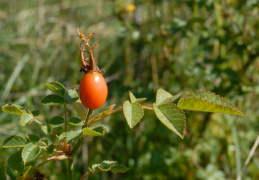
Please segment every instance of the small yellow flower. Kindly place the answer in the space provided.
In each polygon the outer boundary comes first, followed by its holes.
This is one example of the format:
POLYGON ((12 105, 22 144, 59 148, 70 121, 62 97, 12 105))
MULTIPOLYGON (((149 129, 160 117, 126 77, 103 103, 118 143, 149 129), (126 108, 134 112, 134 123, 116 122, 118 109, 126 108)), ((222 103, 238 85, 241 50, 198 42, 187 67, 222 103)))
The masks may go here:
POLYGON ((126 12, 130 12, 135 10, 135 5, 133 4, 131 4, 127 6, 126 5, 125 10, 126 12))

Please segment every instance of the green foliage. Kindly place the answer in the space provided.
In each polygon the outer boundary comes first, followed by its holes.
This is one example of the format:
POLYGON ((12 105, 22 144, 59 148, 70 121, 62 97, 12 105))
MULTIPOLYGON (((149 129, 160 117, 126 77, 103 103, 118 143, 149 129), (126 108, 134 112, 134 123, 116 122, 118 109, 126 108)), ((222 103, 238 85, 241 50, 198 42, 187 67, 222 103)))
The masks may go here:
POLYGON ((23 172, 24 168, 24 164, 22 158, 22 151, 20 150, 18 151, 17 151, 10 155, 7 162, 8 168, 10 168, 17 173, 21 174, 23 172))
MULTIPOLYGON (((207 109, 203 108, 199 108, 203 111, 222 112, 220 113, 229 112, 215 107, 214 104, 228 108, 232 108, 239 112, 235 107, 226 100, 209 92, 199 92, 184 96, 178 103, 178 106, 172 103, 179 98, 180 94, 172 95, 168 92, 162 89, 158 89, 156 97, 156 103, 153 103, 153 107, 143 106, 144 101, 147 98, 136 98, 131 91, 129 93, 130 101, 126 100, 123 104, 123 107, 113 110, 115 105, 109 106, 102 111, 92 116, 92 110, 87 111, 79 104, 77 91, 71 90, 65 90, 64 86, 57 81, 45 84, 45 86, 58 95, 48 95, 41 101, 45 105, 64 105, 65 111, 68 104, 74 103, 77 115, 82 118, 74 117, 68 118, 65 112, 64 118, 60 116, 55 116, 50 119, 49 123, 45 124, 41 122, 27 109, 25 113, 20 113, 21 117, 20 123, 24 126, 28 125, 32 120, 40 125, 43 133, 48 134, 54 133, 59 143, 59 145, 50 144, 48 139, 42 139, 38 136, 33 134, 26 134, 27 139, 17 135, 11 136, 4 141, 3 148, 21 148, 21 151, 18 151, 11 155, 8 161, 8 166, 14 171, 20 174, 23 173, 23 176, 18 177, 18 179, 23 179, 23 177, 32 178, 36 178, 39 176, 46 176, 39 173, 37 169, 47 162, 54 159, 63 160, 68 159, 69 167, 73 167, 72 155, 76 153, 78 149, 81 145, 85 136, 100 136, 105 134, 109 131, 103 126, 91 126, 117 112, 122 110, 128 124, 131 129, 138 124, 144 115, 144 110, 152 110, 160 121, 169 129, 182 138, 183 138, 186 124, 186 118, 182 108, 184 109, 190 103, 192 103, 192 107, 197 110, 201 105, 205 104, 207 109), (44 151, 45 155, 41 155, 44 162, 35 167, 28 165, 28 162, 36 159, 42 152, 40 151, 44 151), (211 104, 202 103, 200 99, 211 102, 211 104), (19 160, 19 163, 15 163, 15 159, 19 160), (79 126, 82 129, 74 129, 79 126), (196 98, 193 102, 191 98, 196 98), (59 154, 60 150, 64 153, 59 154), (63 130, 57 130, 63 127, 63 130), (68 125, 72 126, 68 129, 68 125), (41 146, 39 145, 41 141, 41 146)), ((125 173, 129 169, 122 165, 118 165, 116 161, 103 161, 102 163, 93 165, 89 172, 83 175, 82 178, 101 171, 112 171, 121 173, 125 173)), ((9 113, 18 114, 20 107, 13 105, 6 105, 1 108, 9 113)), ((72 178, 71 173, 68 173, 69 177, 72 178)), ((73 168, 67 170, 70 172, 73 168)))
MULTIPOLYGON (((146 115, 132 130, 124 124, 122 113, 113 113, 94 125, 104 124, 109 131, 106 135, 87 139, 88 149, 77 155, 79 170, 88 165, 80 161, 85 157, 91 157, 88 164, 94 164, 102 159, 115 159, 131 168, 127 174, 102 173, 90 177, 90 179, 197 179, 235 179, 244 167, 242 179, 259 179, 258 170, 258 154, 254 153, 247 167, 244 163, 258 135, 259 118, 258 103, 259 94, 258 37, 259 31, 258 0, 238 1, 229 0, 201 1, 170 1, 166 0, 152 1, 143 0, 135 2, 135 10, 129 10, 129 6, 133 1, 126 0, 104 1, 79 0, 71 1, 15 1, 2 0, 0 4, 1 33, 0 38, 0 81, 4 82, 0 88, 0 106, 7 104, 18 104, 31 110, 35 118, 46 126, 52 117, 63 115, 64 107, 42 107, 40 101, 50 91, 43 87, 44 82, 59 81, 67 87, 76 88, 81 80, 78 41, 75 28, 79 27, 86 32, 93 30, 96 34, 94 41, 101 45, 94 51, 98 61, 98 66, 105 71, 104 76, 108 82, 109 94, 106 104, 122 104, 128 97, 129 90, 137 96, 148 98, 141 106, 152 105, 157 89, 162 88, 173 94, 191 92, 199 90, 208 90, 228 99, 244 113, 246 117, 232 116, 225 114, 184 111, 188 119, 183 141, 179 138, 155 117, 153 111, 144 109, 146 115), (40 114, 37 118, 33 110, 41 108, 40 114)), ((63 131, 62 127, 52 129, 49 135, 43 134, 39 125, 33 120, 25 127, 20 126, 19 117, 0 112, 0 144, 11 135, 35 134, 48 140, 49 144, 58 144, 57 137, 63 131)), ((66 179, 67 175, 63 173, 64 162, 60 161, 58 166, 53 162, 47 163, 42 170, 47 174, 52 174, 53 179, 66 179)), ((74 107, 81 103, 73 103, 67 107, 67 115, 86 120, 87 110, 83 109, 83 117, 79 116, 74 107)), ((0 151, 0 159, 7 160, 10 153, 16 149, 2 149, 0 151)), ((68 124, 68 131, 79 128, 68 124)), ((81 173, 75 173, 75 179, 80 179, 81 173)), ((11 179, 16 179, 15 174, 8 173, 11 179)), ((95 111, 94 115, 100 113, 101 109, 95 111)), ((178 104, 177 100, 171 103, 178 104)))

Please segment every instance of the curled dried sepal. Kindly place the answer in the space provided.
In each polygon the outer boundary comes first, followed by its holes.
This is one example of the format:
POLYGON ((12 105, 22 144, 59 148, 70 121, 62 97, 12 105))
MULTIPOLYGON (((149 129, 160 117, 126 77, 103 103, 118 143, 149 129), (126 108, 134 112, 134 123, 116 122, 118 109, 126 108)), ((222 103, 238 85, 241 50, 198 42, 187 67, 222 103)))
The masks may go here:
POLYGON ((89 71, 94 71, 102 73, 105 71, 100 70, 95 64, 95 59, 97 58, 94 58, 92 51, 94 49, 99 45, 99 42, 92 47, 90 46, 89 42, 90 38, 96 33, 91 32, 88 36, 85 36, 80 29, 77 29, 79 36, 83 41, 80 44, 80 55, 81 65, 80 72, 85 72, 85 73, 89 71), (85 53, 89 54, 89 58, 84 58, 84 53, 85 53), (87 47, 88 51, 85 51, 85 46, 87 47))

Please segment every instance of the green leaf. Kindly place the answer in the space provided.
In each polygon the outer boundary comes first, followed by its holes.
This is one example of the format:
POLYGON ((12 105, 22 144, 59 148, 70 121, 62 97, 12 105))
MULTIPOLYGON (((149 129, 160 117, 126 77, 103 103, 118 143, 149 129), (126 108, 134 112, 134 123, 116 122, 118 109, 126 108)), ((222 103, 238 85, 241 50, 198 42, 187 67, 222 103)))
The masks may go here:
POLYGON ((51 123, 53 128, 59 127, 63 125, 64 123, 64 118, 59 116, 57 116, 53 117, 50 121, 50 123, 51 123))
POLYGON ((39 115, 40 113, 40 111, 39 110, 36 110, 32 111, 32 113, 34 117, 39 115))
POLYGON ((115 104, 112 105, 106 108, 101 112, 97 114, 92 117, 90 123, 89 121, 88 126, 90 126, 109 116, 112 112, 112 111, 115 106, 115 104))
POLYGON ((22 159, 22 155, 21 157, 22 152, 20 151, 16 151, 16 152, 12 154, 9 158, 7 162, 8 168, 10 168, 14 171, 18 173, 22 173, 24 169, 24 165, 22 159))
POLYGON ((48 83, 44 84, 45 86, 46 87, 52 91, 53 92, 63 97, 64 97, 65 91, 65 87, 60 83, 56 81, 55 81, 48 83))
POLYGON ((105 160, 103 161, 99 164, 95 164, 91 166, 93 167, 89 168, 90 172, 96 171, 98 170, 105 171, 109 171, 112 166, 118 163, 115 161, 111 161, 105 160))
POLYGON ((40 137, 39 137, 36 135, 31 134, 27 134, 27 136, 28 140, 34 144, 36 144, 40 141, 40 137))
POLYGON ((48 125, 44 125, 43 124, 42 129, 45 134, 49 134, 52 130, 52 125, 50 124, 46 124, 48 125))
POLYGON ((65 92, 65 102, 68 103, 72 103, 76 102, 79 98, 78 93, 74 90, 69 90, 65 92))
POLYGON ((123 165, 115 164, 117 165, 113 165, 110 170, 111 171, 119 173, 124 173, 128 171, 130 169, 128 168, 123 165))
POLYGON ((54 151, 54 145, 52 144, 50 145, 46 148, 46 152, 49 154, 52 154, 54 151))
POLYGON ((130 128, 132 128, 140 121, 144 114, 144 110, 142 108, 140 104, 136 103, 132 103, 132 105, 129 101, 125 101, 123 105, 123 109, 124 115, 128 124, 130 128))
POLYGON ((78 100, 72 104, 74 109, 75 109, 77 113, 81 119, 86 119, 87 113, 88 113, 88 109, 84 106, 83 105, 80 100, 78 100))
POLYGON ((107 131, 108 133, 107 129, 102 126, 96 126, 98 127, 90 128, 84 128, 83 130, 84 136, 97 136, 104 135, 107 131))
POLYGON ((36 145, 32 144, 34 143, 30 143, 28 144, 23 148, 22 153, 22 158, 24 162, 25 163, 30 161, 34 159, 39 155, 40 151, 40 147, 36 145))
POLYGON ((172 95, 168 92, 163 89, 158 89, 156 97, 156 103, 157 107, 158 105, 171 103, 177 99, 180 95, 180 93, 176 95, 172 96, 174 95, 172 95))
POLYGON ((64 99, 61 97, 57 95, 49 95, 45 97, 42 101, 43 104, 46 105, 63 105, 64 103, 64 99))
POLYGON ((133 95, 134 94, 129 91, 129 95, 131 103, 140 102, 144 101, 145 100, 147 99, 145 98, 137 98, 133 95))
POLYGON ((184 131, 186 123, 186 118, 184 112, 180 109, 174 104, 162 104, 158 106, 154 103, 153 105, 155 113, 159 120, 166 126, 175 133, 182 138, 183 138, 184 134, 184 131))
POLYGON ((21 115, 25 112, 22 110, 22 107, 18 105, 13 104, 11 105, 6 105, 2 106, 2 111, 5 112, 17 115, 21 115))
POLYGON ((187 110, 199 111, 210 112, 215 112, 219 113, 232 114, 242 116, 244 116, 242 112, 241 112, 232 104, 227 100, 219 96, 214 94, 214 93, 202 91, 198 91, 198 92, 188 94, 181 99, 179 100, 178 105, 179 108, 187 110))
POLYGON ((4 161, 0 160, 0 179, 2 180, 6 180, 7 178, 6 169, 4 161))
POLYGON ((64 140, 62 139, 66 139, 67 143, 69 143, 69 144, 75 139, 79 137, 80 137, 81 133, 82 135, 82 131, 81 129, 76 131, 71 131, 62 133, 59 137, 59 141, 64 140))
POLYGON ((70 117, 72 118, 69 118, 68 122, 70 125, 77 126, 82 126, 84 124, 81 119, 74 117, 70 117))
POLYGON ((89 169, 90 172, 97 172, 101 170, 102 171, 112 171, 122 173, 124 173, 130 169, 122 165, 118 165, 116 161, 110 161, 104 160, 106 161, 103 161, 99 164, 95 164, 90 168, 89 169))
POLYGON ((3 146, 3 148, 20 148, 25 146, 27 142, 28 141, 24 138, 20 136, 14 135, 9 137, 4 141, 3 146))
POLYGON ((20 122, 22 126, 25 126, 29 124, 33 118, 33 116, 32 115, 28 113, 25 113, 21 115, 21 117, 20 122))

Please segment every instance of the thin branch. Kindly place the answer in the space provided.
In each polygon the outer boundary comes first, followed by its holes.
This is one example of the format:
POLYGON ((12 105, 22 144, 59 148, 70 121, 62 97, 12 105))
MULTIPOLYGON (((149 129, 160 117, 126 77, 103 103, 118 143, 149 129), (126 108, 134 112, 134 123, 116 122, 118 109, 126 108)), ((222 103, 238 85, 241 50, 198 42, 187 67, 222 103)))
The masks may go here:
POLYGON ((89 172, 83 175, 80 179, 81 180, 83 180, 88 176, 95 173, 100 172, 102 170, 99 170, 95 171, 89 172))
POLYGON ((155 110, 151 107, 145 106, 142 106, 143 109, 148 110, 155 110))

